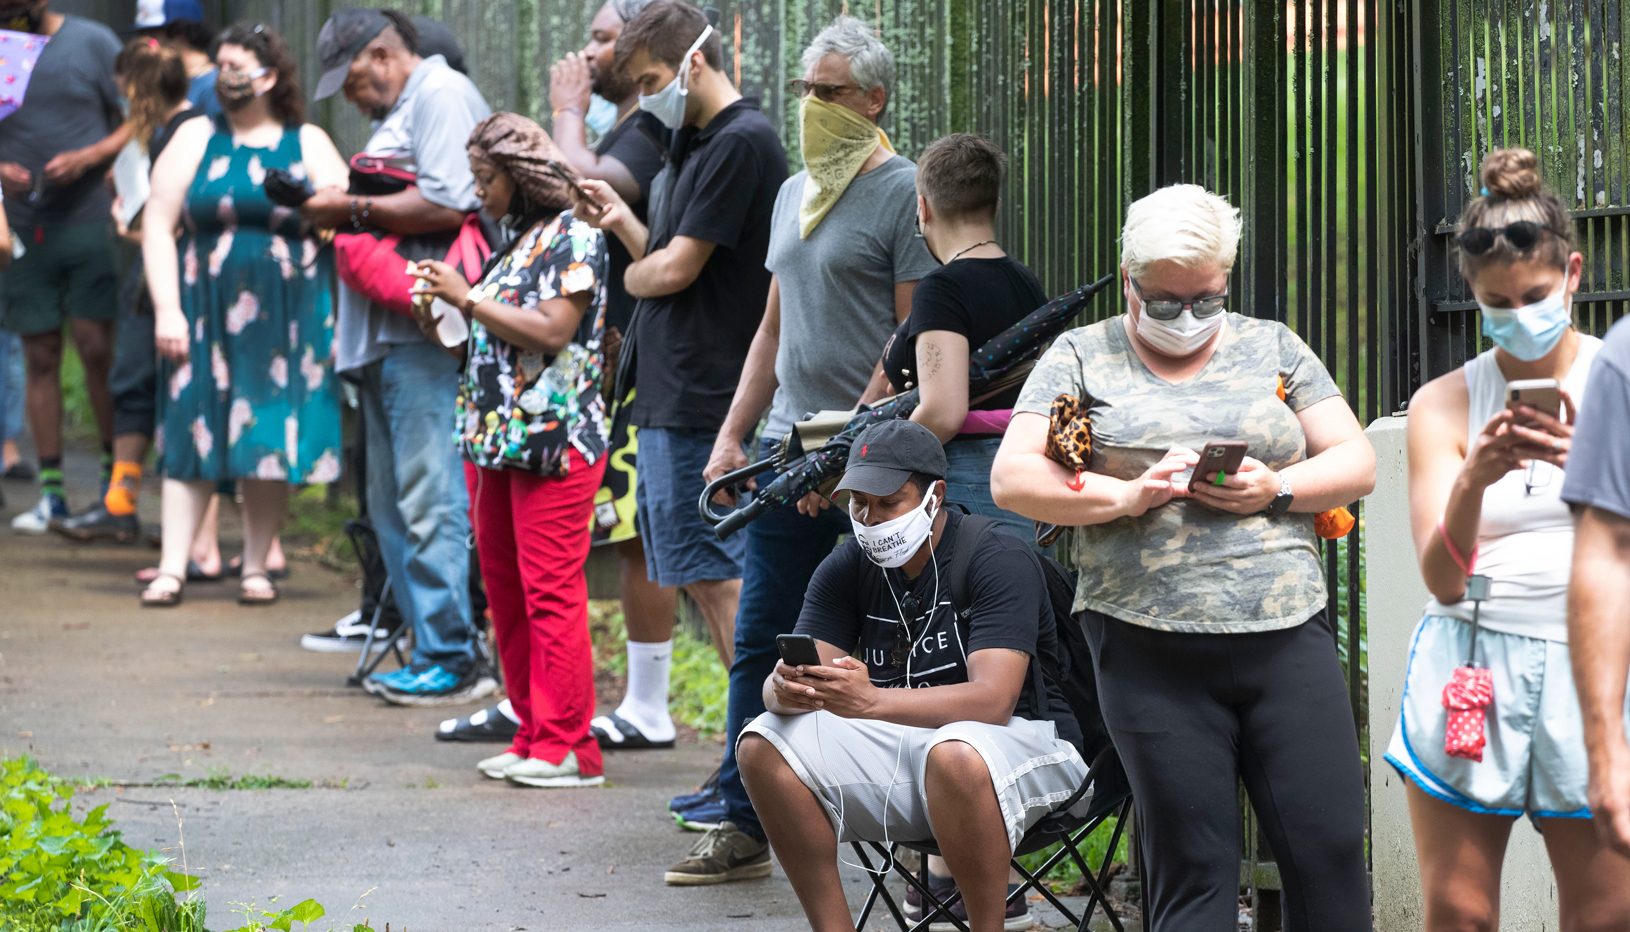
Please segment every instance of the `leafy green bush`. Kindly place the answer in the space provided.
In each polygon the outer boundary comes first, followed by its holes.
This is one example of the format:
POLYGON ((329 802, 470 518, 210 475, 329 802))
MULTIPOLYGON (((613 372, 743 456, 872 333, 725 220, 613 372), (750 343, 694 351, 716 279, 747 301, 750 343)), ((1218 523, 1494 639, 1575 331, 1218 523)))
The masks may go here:
POLYGON ((28 932, 203 932, 203 900, 176 901, 174 893, 194 889, 197 878, 168 870, 168 859, 124 844, 101 805, 75 821, 68 806, 74 788, 52 778, 29 757, 5 761, 0 775, 0 910, 0 926, 28 932))
MULTIPOLYGON (((197 877, 170 870, 171 860, 156 852, 137 849, 125 844, 102 805, 74 820, 69 803, 75 788, 45 771, 28 756, 0 762, 0 928, 10 932, 205 932, 205 901, 191 894, 201 882, 197 877)), ((276 913, 257 909, 251 903, 242 909, 245 925, 231 932, 289 932, 297 921, 303 928, 326 915, 323 906, 309 899, 276 913)), ((372 932, 366 924, 350 926, 349 932, 372 932)))
MULTIPOLYGON (((1116 817, 1111 817, 1089 836, 1081 847, 1081 852, 1088 865, 1096 871, 1103 865, 1109 841, 1115 830, 1117 822, 1116 817)), ((1071 895, 1079 885, 1083 876, 1072 858, 1067 856, 1052 870, 1047 879, 1048 886, 1056 893, 1071 895)), ((1020 857, 1019 861, 1027 871, 1034 871, 1061 849, 1061 845, 1055 844, 1039 851, 1020 857)), ((1123 831, 1115 851, 1109 862, 1127 862, 1127 837, 1123 831)))

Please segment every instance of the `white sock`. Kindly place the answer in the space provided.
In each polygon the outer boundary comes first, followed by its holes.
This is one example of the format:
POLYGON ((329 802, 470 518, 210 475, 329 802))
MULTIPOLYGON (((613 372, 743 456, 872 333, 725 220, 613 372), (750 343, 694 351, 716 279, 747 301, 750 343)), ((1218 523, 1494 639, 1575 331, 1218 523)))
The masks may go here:
POLYGON ((668 698, 672 660, 673 640, 662 641, 653 643, 628 641, 626 645, 628 675, 625 696, 615 714, 637 727, 649 740, 660 742, 675 738, 675 730, 668 708, 668 698))

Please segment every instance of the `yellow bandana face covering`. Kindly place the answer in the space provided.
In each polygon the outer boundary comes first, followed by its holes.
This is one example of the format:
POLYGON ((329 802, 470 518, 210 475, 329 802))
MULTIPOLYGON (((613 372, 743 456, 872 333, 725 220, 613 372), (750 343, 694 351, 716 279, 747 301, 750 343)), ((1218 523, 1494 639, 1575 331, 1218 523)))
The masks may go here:
POLYGON ((882 129, 848 108, 823 101, 811 93, 800 101, 800 134, 801 152, 809 175, 805 184, 799 214, 801 238, 806 238, 830 210, 856 175, 860 168, 879 146, 892 154, 894 150, 882 129))

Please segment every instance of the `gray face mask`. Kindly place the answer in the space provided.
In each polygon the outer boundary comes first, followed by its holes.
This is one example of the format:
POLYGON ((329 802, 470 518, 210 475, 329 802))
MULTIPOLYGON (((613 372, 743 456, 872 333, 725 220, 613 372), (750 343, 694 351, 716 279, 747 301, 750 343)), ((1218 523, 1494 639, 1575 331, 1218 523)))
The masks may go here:
POLYGON ((712 26, 708 25, 682 58, 674 78, 666 87, 652 95, 641 94, 639 98, 640 108, 653 114, 668 129, 677 130, 684 125, 686 105, 688 97, 688 75, 691 56, 699 50, 702 44, 712 32, 712 26))

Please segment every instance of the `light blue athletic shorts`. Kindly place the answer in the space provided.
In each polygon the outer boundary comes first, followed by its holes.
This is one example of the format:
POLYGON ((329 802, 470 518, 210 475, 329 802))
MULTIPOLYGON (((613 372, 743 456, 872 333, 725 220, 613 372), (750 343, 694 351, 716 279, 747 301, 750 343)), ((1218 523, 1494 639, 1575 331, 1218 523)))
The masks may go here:
POLYGON ((1588 770, 1580 708, 1571 671, 1568 644, 1480 629, 1476 661, 1492 671, 1494 700, 1485 722, 1486 743, 1481 763, 1450 756, 1444 750, 1447 715, 1441 696, 1455 669, 1466 662, 1472 626, 1463 620, 1429 614, 1423 618, 1412 637, 1400 717, 1384 758, 1423 791, 1439 799, 1478 813, 1541 818, 1590 818, 1587 796, 1588 770))

